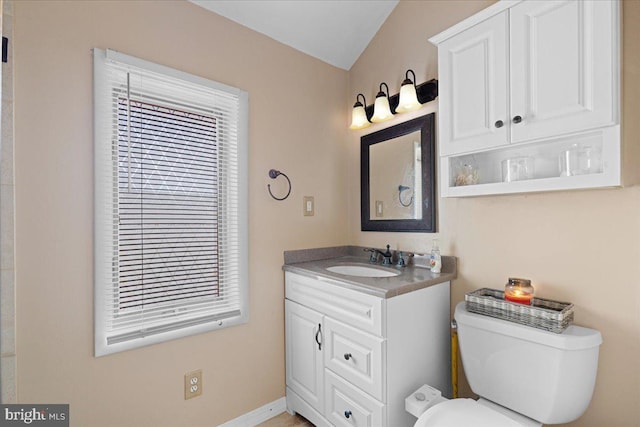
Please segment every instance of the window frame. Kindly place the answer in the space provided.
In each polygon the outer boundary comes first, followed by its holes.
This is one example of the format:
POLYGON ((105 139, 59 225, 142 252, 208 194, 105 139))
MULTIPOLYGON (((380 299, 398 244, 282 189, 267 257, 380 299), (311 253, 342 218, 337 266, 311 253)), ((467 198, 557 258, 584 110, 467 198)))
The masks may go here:
MULTIPOLYGON (((248 231, 248 93, 243 90, 114 51, 97 49, 93 49, 94 76, 94 234, 94 307, 95 353, 96 357, 241 324, 247 323, 249 318, 248 231), (109 298, 105 296, 110 292, 116 292, 113 281, 108 279, 112 275, 114 251, 113 234, 113 224, 114 212, 104 208, 118 203, 118 199, 114 197, 113 183, 119 178, 113 175, 112 167, 118 167, 118 159, 113 157, 113 126, 117 124, 118 119, 112 115, 112 108, 103 98, 108 95, 112 85, 108 80, 107 69, 109 61, 143 72, 155 73, 164 77, 209 89, 237 99, 236 132, 235 144, 237 168, 237 184, 234 189, 237 193, 237 208, 231 221, 237 222, 237 233, 234 237, 238 259, 237 274, 238 283, 233 284, 239 293, 238 304, 239 312, 230 317, 218 318, 213 317, 203 323, 185 322, 185 327, 144 334, 131 338, 109 343, 109 334, 107 330, 109 298)), ((224 181, 224 177, 218 177, 218 182, 224 181)))

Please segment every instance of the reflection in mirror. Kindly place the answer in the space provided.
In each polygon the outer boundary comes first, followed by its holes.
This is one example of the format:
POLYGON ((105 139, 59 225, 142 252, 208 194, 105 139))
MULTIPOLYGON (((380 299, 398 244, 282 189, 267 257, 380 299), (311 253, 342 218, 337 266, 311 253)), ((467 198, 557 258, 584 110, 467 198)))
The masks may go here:
POLYGON ((361 188, 362 192, 361 217, 363 231, 408 231, 435 232, 435 169, 434 146, 434 113, 361 137, 361 188))
POLYGON ((370 168, 370 210, 376 214, 370 219, 374 220, 397 219, 418 219, 422 217, 421 177, 421 155, 420 132, 416 131, 406 135, 370 146, 369 160, 370 168))

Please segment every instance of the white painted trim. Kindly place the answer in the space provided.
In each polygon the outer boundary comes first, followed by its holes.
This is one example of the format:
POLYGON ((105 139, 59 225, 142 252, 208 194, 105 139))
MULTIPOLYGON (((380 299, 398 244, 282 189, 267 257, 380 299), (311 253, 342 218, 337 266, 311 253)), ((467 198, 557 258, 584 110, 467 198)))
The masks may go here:
POLYGON ((218 427, 253 427, 274 417, 286 411, 286 398, 284 397, 278 399, 252 411, 219 425, 218 427))
MULTIPOLYGON (((215 330, 247 323, 249 318, 249 265, 248 206, 249 188, 248 184, 249 164, 249 95, 246 91, 111 50, 94 49, 94 213, 94 326, 95 334, 94 353, 97 357, 215 330), (112 284, 112 264, 111 255, 115 249, 113 238, 114 211, 109 206, 113 204, 112 141, 113 136, 111 81, 108 67, 111 62, 116 62, 129 68, 135 68, 143 75, 154 73, 197 85, 197 90, 192 90, 190 94, 202 92, 201 105, 218 106, 228 118, 231 126, 237 114, 236 141, 224 142, 230 146, 236 145, 238 183, 236 193, 237 207, 229 206, 224 213, 237 228, 237 258, 242 261, 238 269, 238 314, 212 321, 190 325, 109 344, 107 325, 109 319, 106 308, 110 302, 110 291, 112 284), (225 101, 215 102, 218 97, 224 97, 225 101)), ((182 94, 182 85, 177 89, 166 89, 176 94, 182 94)))
POLYGON ((241 89, 202 77, 198 76, 179 70, 132 56, 110 49, 106 49, 103 53, 105 61, 115 62, 148 71, 178 79, 238 96, 245 92, 241 89))
POLYGON ((428 39, 429 42, 435 45, 438 45, 453 36, 494 16, 503 11, 508 9, 521 2, 523 0, 502 0, 486 8, 464 20, 458 23, 438 34, 428 39))

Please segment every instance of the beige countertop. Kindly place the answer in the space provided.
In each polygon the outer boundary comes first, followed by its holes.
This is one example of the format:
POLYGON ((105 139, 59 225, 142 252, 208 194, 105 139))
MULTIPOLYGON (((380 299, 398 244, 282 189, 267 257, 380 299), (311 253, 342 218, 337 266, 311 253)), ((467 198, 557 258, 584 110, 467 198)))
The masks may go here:
POLYGON ((282 269, 286 272, 290 272, 322 280, 383 298, 389 298, 455 279, 457 272, 457 261, 455 257, 442 256, 442 273, 432 273, 428 267, 428 255, 418 255, 411 257, 404 257, 410 264, 401 268, 395 265, 398 258, 398 252, 394 252, 394 264, 389 266, 384 266, 379 262, 375 264, 369 262, 369 254, 364 247, 350 246, 339 247, 286 251, 284 255, 285 261, 282 269), (326 268, 339 265, 359 265, 396 271, 401 274, 391 277, 364 277, 347 275, 331 272, 326 268))

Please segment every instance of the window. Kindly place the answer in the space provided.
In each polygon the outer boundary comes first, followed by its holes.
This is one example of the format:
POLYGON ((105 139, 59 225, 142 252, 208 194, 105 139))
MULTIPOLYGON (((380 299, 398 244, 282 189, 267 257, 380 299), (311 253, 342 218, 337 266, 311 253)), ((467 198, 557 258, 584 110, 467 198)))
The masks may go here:
POLYGON ((112 51, 94 49, 95 251, 95 355, 99 356, 246 322, 248 317, 247 228, 247 134, 248 95, 241 90, 112 51))

